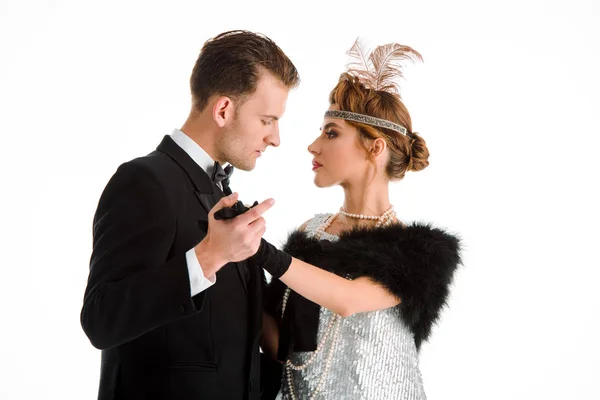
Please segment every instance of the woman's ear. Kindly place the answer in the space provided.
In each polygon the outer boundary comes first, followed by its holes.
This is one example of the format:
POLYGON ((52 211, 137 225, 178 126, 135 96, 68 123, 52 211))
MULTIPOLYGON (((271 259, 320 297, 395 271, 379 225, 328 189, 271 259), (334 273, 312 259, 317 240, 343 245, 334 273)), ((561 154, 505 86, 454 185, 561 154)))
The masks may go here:
POLYGON ((375 158, 376 158, 382 154, 383 154, 387 147, 387 145, 386 141, 382 138, 378 138, 373 141, 370 149, 371 155, 375 158))

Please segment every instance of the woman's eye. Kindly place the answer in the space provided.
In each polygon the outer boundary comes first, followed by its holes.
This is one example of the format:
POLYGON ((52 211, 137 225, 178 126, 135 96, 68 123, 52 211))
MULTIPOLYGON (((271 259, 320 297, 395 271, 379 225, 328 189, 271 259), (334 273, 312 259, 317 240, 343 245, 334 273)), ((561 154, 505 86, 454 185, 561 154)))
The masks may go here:
POLYGON ((271 120, 262 120, 263 125, 267 126, 270 125, 271 125, 271 120))
POLYGON ((333 131, 326 131, 325 133, 328 138, 331 139, 335 137, 336 137, 336 133, 333 131))

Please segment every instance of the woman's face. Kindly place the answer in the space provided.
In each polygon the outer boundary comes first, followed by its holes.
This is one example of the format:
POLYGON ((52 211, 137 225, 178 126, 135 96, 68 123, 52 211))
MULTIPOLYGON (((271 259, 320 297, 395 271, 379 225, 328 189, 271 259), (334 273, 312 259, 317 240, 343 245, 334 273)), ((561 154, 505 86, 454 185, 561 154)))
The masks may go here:
MULTIPOLYGON (((358 137, 358 129, 352 126, 341 119, 333 118, 325 118, 321 129, 321 133, 313 143, 308 146, 308 150, 313 156, 313 170, 315 174, 314 182, 317 187, 327 187, 341 184, 364 181, 365 176, 373 166, 369 159, 366 151, 360 144, 358 137)), ((336 104, 330 106, 328 110, 340 110, 336 104)))

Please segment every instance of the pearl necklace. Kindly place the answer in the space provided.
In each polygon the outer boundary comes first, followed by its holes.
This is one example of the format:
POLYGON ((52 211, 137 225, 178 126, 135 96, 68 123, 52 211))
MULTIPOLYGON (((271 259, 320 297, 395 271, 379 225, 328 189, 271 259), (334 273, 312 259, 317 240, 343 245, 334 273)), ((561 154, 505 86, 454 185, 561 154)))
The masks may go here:
POLYGON ((328 217, 324 222, 319 225, 315 231, 315 233, 314 237, 319 241, 326 232, 324 231, 329 228, 333 221, 339 214, 338 212, 337 214, 333 214, 328 217))
POLYGON ((377 216, 372 216, 360 214, 353 214, 347 212, 341 208, 339 213, 347 217, 356 219, 371 220, 376 220, 378 221, 375 227, 387 226, 391 224, 396 214, 393 206, 389 206, 391 207, 382 214, 383 215, 377 216))

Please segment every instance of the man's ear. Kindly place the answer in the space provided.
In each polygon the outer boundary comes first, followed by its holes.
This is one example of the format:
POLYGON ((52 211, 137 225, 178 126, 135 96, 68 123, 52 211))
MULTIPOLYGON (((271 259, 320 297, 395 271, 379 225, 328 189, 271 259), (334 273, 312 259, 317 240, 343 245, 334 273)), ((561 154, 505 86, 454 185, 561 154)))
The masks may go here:
POLYGON ((228 120, 232 119, 234 112, 234 105, 232 101, 228 96, 222 96, 217 98, 213 106, 212 111, 212 116, 214 121, 220 128, 224 127, 228 120))

